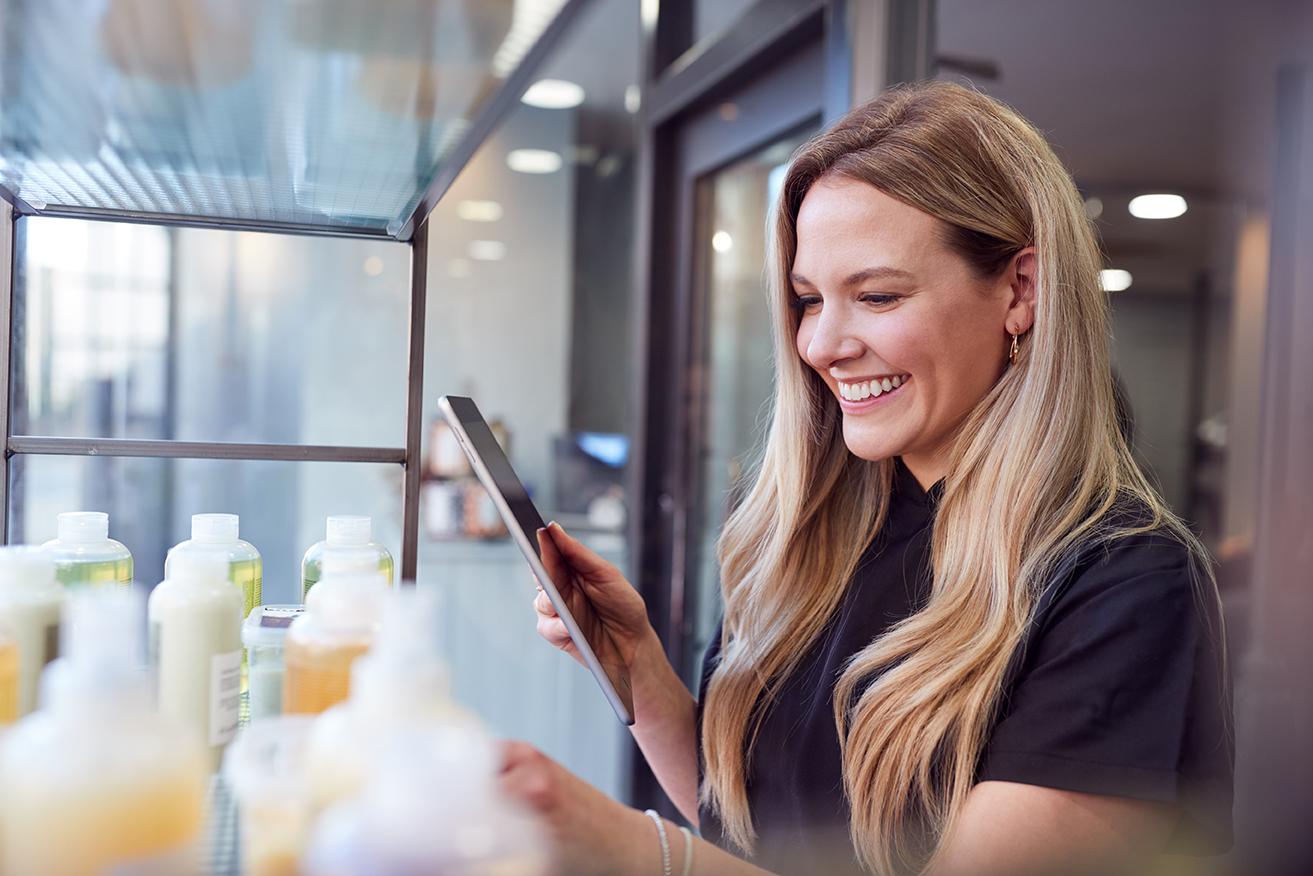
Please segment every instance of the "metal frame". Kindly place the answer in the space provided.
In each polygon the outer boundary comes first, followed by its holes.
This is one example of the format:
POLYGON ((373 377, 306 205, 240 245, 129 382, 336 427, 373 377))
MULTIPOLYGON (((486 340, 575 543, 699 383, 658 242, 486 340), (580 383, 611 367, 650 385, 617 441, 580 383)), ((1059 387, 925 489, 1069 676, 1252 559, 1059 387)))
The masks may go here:
POLYGON ((520 96, 591 0, 568 0, 496 93, 485 102, 396 233, 355 226, 325 226, 125 211, 62 205, 34 205, 0 185, 0 327, 0 430, 4 451, 0 461, 0 544, 9 542, 10 459, 17 454, 371 463, 399 464, 404 468, 401 580, 413 581, 417 572, 420 480, 422 464, 424 347, 426 319, 429 213, 488 137, 518 103, 520 96), (411 281, 408 335, 408 376, 406 414, 406 443, 404 448, 193 442, 167 440, 87 439, 12 434, 13 421, 15 294, 22 285, 21 218, 30 216, 53 217, 158 225, 400 242, 411 246, 411 281))

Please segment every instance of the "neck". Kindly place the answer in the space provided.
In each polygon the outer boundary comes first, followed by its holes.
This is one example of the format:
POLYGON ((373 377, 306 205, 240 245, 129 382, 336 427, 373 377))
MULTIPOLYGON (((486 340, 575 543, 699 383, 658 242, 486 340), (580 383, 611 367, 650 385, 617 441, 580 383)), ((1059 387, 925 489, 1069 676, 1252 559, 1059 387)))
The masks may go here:
POLYGON ((943 454, 924 454, 906 453, 901 455, 902 462, 912 474, 923 489, 928 492, 933 485, 946 476, 947 470, 947 461, 943 454))

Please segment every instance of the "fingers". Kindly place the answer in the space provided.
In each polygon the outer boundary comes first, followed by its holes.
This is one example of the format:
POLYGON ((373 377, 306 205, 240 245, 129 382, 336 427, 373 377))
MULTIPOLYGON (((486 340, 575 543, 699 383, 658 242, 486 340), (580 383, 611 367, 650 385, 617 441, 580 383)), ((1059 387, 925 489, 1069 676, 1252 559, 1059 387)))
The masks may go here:
POLYGON ((563 621, 558 618, 548 618, 540 616, 536 625, 536 633, 554 647, 569 652, 573 647, 573 642, 563 621))
POLYGON ((543 590, 539 589, 533 601, 533 605, 535 610, 539 615, 551 618, 558 617, 558 612, 548 596, 543 590))
POLYGON ((620 577, 619 572, 614 565, 605 560, 571 536, 556 522, 552 522, 545 528, 555 546, 570 567, 582 575, 596 578, 603 577, 620 577))

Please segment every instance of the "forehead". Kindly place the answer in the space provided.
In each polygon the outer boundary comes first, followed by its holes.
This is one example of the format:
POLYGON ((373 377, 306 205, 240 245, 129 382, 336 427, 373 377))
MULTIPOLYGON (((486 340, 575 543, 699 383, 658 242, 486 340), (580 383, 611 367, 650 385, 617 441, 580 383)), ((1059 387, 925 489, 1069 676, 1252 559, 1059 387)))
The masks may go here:
POLYGON ((845 178, 825 178, 813 184, 804 198, 796 220, 797 248, 792 269, 808 277, 880 264, 887 264, 920 274, 934 262, 933 256, 941 252, 937 219, 887 195, 869 184, 845 178))

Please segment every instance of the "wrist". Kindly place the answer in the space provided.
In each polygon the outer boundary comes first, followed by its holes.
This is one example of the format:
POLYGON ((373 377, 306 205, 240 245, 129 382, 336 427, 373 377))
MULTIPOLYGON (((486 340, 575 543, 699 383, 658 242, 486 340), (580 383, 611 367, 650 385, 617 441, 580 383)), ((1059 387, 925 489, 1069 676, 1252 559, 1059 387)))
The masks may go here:
POLYGON ((634 658, 630 668, 630 679, 636 704, 640 701, 660 706, 668 702, 672 696, 681 693, 687 696, 687 690, 676 674, 655 631, 651 627, 635 649, 634 658))

